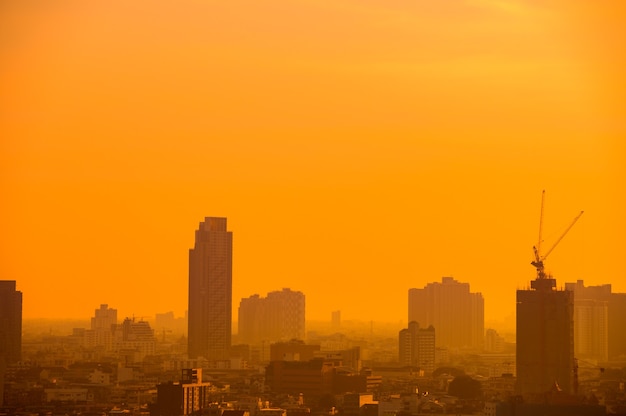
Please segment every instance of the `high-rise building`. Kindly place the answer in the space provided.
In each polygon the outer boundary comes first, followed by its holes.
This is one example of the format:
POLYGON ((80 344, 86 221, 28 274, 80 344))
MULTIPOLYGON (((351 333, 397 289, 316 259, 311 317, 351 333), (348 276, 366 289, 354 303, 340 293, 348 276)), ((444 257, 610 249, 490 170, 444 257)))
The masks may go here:
POLYGON ((115 309, 109 308, 107 304, 101 304, 99 309, 96 309, 94 315, 91 319, 91 329, 84 331, 84 346, 91 348, 101 348, 105 351, 110 351, 112 348, 113 336, 117 322, 117 310, 115 309))
POLYGON ((408 328, 402 329, 399 333, 399 360, 401 365, 415 367, 427 373, 432 373, 435 368, 435 359, 436 343, 435 330, 432 325, 427 328, 420 328, 417 322, 413 321, 409 323, 408 328))
POLYGON ((574 336, 574 293, 568 290, 556 290, 556 281, 552 278, 537 278, 531 282, 531 289, 517 291, 516 324, 516 352, 517 392, 524 396, 541 395, 555 388, 555 384, 563 391, 570 394, 575 393, 574 336))
POLYGON ((467 347, 481 350, 484 342, 484 301, 481 293, 471 293, 469 283, 461 283, 450 277, 443 277, 441 283, 437 282, 427 284, 424 288, 420 289, 415 288, 409 289, 408 298, 409 309, 408 316, 408 322, 418 322, 425 327, 432 325, 437 333, 436 343, 440 347, 458 348, 467 347))
POLYGON ((266 298, 262 298, 257 294, 241 300, 238 312, 238 331, 239 341, 243 343, 256 344, 263 342, 270 342, 288 341, 294 339, 305 340, 305 295, 301 292, 285 288, 282 291, 269 292, 266 298))
POLYGON ((195 247, 189 250, 188 342, 188 353, 190 358, 204 357, 209 360, 221 360, 228 359, 229 349, 231 345, 232 305, 232 232, 227 231, 227 218, 207 217, 199 224, 199 228, 195 233, 195 247))
POLYGON ((16 290, 16 281, 1 280, 0 283, 0 361, 4 361, 7 365, 20 361, 21 357, 22 337, 22 292, 16 290))
POLYGON ((606 361, 608 358, 608 318, 609 300, 611 296, 611 285, 607 284, 599 286, 585 286, 583 280, 579 280, 575 283, 565 283, 565 289, 574 292, 574 352, 577 359, 589 361, 606 361))

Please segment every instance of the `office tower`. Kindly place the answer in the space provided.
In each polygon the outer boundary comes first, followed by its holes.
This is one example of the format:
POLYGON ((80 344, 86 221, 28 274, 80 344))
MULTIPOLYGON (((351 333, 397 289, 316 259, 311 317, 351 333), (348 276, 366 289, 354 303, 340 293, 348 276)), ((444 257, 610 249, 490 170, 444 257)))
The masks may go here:
POLYGON ((203 357, 211 361, 228 359, 228 353, 231 343, 232 305, 232 232, 227 231, 227 218, 206 217, 195 233, 195 247, 189 250, 188 342, 188 353, 190 358, 203 357))
POLYGON ((22 293, 16 290, 16 281, 1 280, 0 283, 0 360, 4 360, 7 365, 18 362, 21 358, 22 336, 22 293))
POLYGON ((441 283, 437 282, 430 283, 421 289, 413 288, 409 290, 409 305, 408 322, 415 321, 426 327, 432 325, 437 332, 437 346, 452 348, 458 348, 467 347, 481 350, 484 342, 484 301, 481 293, 470 293, 470 284, 458 282, 451 277, 443 277, 441 283))
POLYGON ((589 286, 585 287, 583 280, 579 280, 575 283, 565 283, 565 289, 574 292, 574 347, 575 357, 580 360, 589 361, 606 361, 608 358, 608 345, 609 333, 608 320, 609 300, 611 296, 611 285, 607 284, 599 286, 589 286))
POLYGON ((301 292, 286 288, 279 291, 269 292, 266 298, 262 298, 257 294, 241 300, 238 312, 238 333, 240 342, 251 344, 266 342, 288 341, 294 339, 305 340, 305 295, 301 292))
POLYGON ((427 328, 420 328, 418 323, 413 321, 409 323, 408 328, 402 329, 399 333, 399 360, 401 365, 415 367, 427 373, 432 373, 435 368, 435 357, 436 343, 435 330, 432 325, 427 328))
POLYGON ((531 288, 527 290, 517 290, 516 325, 516 349, 517 393, 530 397, 548 392, 557 385, 563 391, 570 394, 575 393, 574 334, 573 312, 574 308, 574 295, 572 291, 555 289, 556 281, 551 278, 537 278, 531 282, 531 288))

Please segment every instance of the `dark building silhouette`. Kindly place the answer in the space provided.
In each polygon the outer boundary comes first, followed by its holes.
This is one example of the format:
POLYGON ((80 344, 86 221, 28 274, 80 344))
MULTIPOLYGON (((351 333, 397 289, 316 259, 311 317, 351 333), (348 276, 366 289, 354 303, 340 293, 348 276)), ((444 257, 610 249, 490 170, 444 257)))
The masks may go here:
POLYGON ((22 292, 16 290, 16 281, 10 281, 4 280, 0 282, 0 361, 4 361, 7 365, 15 363, 21 360, 22 334, 22 292))
POLYGON ((180 382, 168 382, 157 385, 157 399, 150 409, 150 416, 183 416, 195 414, 202 414, 210 406, 210 383, 202 381, 202 369, 183 369, 180 382))
POLYGON ((573 322, 574 292, 566 290, 556 290, 556 280, 551 278, 537 278, 531 282, 531 290, 517 290, 516 349, 517 393, 527 397, 536 397, 556 388, 566 393, 573 394, 575 389, 574 342, 574 326, 573 322))
POLYGON ((190 358, 204 357, 209 360, 221 360, 228 359, 231 342, 232 308, 232 232, 227 231, 227 218, 207 217, 199 226, 195 233, 195 244, 189 253, 188 353, 190 358))
POLYGON ((609 298, 608 311, 608 353, 609 359, 622 360, 626 358, 626 331, 623 329, 626 328, 626 293, 612 293, 609 298))

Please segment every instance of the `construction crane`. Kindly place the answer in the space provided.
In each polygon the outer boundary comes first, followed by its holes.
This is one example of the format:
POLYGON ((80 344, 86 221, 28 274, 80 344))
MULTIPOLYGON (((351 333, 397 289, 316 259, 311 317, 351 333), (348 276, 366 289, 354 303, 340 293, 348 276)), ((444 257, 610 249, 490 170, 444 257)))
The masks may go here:
POLYGON ((582 215, 585 211, 581 211, 573 220, 570 224, 551 247, 545 254, 541 254, 542 233, 543 223, 543 217, 545 194, 545 189, 542 193, 540 217, 539 232, 539 239, 537 245, 533 247, 535 260, 530 263, 537 269, 537 279, 546 279, 548 276, 545 271, 544 262, 548 256, 565 236, 582 215))

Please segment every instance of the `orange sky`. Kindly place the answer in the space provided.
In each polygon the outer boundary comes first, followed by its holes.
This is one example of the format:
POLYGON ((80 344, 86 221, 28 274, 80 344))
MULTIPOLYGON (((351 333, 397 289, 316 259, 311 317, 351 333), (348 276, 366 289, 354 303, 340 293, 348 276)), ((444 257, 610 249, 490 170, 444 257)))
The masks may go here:
POLYGON ((180 317, 187 306, 187 258, 196 227, 205 216, 226 216, 234 236, 234 307, 244 297, 287 287, 305 292, 309 319, 330 319, 331 310, 341 310, 343 319, 406 321, 408 290, 451 275, 485 296, 486 320, 501 320, 514 313, 516 288, 525 287, 535 274, 530 262, 537 238, 541 189, 547 189, 544 225, 545 247, 553 243, 581 209, 585 214, 545 262, 559 284, 584 278, 586 285, 612 283, 615 291, 626 292, 626 185, 626 5, 613 0, 467 0, 199 1, 62 1, 24 0, 0 5, 0 279, 16 280, 24 296, 24 317, 90 317, 101 302, 118 309, 119 316, 148 316, 172 310, 180 317))

